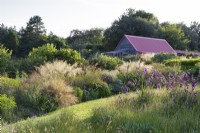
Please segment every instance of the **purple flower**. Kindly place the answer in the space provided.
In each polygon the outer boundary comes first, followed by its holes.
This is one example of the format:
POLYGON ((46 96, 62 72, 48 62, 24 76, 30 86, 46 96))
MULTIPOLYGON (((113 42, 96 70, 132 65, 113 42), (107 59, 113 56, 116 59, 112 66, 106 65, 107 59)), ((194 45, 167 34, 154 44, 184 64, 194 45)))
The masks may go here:
POLYGON ((157 88, 160 88, 161 86, 160 82, 159 82, 156 84, 157 88))
POLYGON ((147 80, 147 85, 150 86, 152 79, 150 76, 147 80))
POLYGON ((134 80, 134 85, 138 84, 137 83, 137 79, 134 80))
POLYGON ((124 91, 128 91, 128 88, 126 84, 122 84, 124 85, 121 87, 124 91))
POLYGON ((147 68, 144 68, 143 73, 144 76, 146 76, 147 72, 147 68))
POLYGON ((194 79, 193 81, 192 79, 192 90, 194 90, 198 82, 198 81, 194 79))
POLYGON ((132 87, 136 84, 134 84, 130 81, 128 81, 127 85, 128 87, 132 87))

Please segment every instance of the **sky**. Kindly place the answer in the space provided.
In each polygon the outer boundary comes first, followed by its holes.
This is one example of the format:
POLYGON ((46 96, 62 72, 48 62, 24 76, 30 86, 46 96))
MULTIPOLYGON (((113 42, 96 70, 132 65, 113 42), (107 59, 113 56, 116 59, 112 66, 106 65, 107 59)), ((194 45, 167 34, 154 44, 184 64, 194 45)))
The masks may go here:
POLYGON ((97 27, 106 29, 111 26, 112 22, 117 19, 129 8, 140 10, 144 10, 147 12, 153 13, 159 20, 161 22, 170 21, 168 22, 176 23, 183 22, 188 25, 193 21, 200 22, 200 16, 198 15, 200 12, 199 4, 198 0, 0 0, 0 24, 2 23, 7 26, 16 26, 18 31, 22 26, 25 27, 30 18, 35 15, 39 15, 44 23, 46 29, 48 33, 51 31, 58 36, 65 37, 69 36, 71 30, 75 29, 84 30, 97 27))

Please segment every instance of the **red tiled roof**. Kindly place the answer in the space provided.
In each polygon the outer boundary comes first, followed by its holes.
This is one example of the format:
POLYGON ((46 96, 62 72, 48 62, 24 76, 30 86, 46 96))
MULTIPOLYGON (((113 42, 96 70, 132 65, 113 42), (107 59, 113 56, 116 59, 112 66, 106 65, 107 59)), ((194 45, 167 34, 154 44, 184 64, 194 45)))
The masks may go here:
POLYGON ((125 36, 136 50, 136 51, 144 53, 158 53, 163 52, 172 53, 176 53, 172 47, 171 47, 167 41, 163 39, 149 38, 145 37, 133 36, 129 35, 125 35, 125 36))

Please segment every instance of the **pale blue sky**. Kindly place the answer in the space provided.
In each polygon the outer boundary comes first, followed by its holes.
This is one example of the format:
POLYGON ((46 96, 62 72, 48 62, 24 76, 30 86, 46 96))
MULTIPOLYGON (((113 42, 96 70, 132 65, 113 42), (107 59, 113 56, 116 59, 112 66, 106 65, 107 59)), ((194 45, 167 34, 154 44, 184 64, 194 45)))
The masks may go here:
POLYGON ((27 23, 31 16, 37 15, 41 16, 48 32, 52 31, 55 34, 63 37, 67 37, 72 29, 79 29, 81 30, 96 27, 106 28, 110 26, 112 22, 120 16, 124 12, 129 8, 137 9, 137 10, 141 9, 152 13, 157 16, 160 22, 168 21, 173 22, 184 22, 189 25, 191 21, 196 21, 200 22, 200 17, 199 15, 200 11, 199 4, 198 0, 136 0, 0 0, 0 23, 3 23, 7 26, 16 26, 18 30, 23 26, 25 27, 27 23))

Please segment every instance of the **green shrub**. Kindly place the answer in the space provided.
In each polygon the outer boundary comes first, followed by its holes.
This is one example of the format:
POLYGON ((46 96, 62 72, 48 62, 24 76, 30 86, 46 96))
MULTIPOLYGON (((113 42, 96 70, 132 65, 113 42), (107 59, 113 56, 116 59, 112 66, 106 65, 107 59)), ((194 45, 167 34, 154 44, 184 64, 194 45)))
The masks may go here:
POLYGON ((75 87, 74 90, 75 93, 78 98, 79 102, 82 102, 83 92, 83 90, 79 87, 75 87))
POLYGON ((37 48, 33 48, 31 52, 30 51, 28 56, 31 58, 35 58, 37 59, 43 57, 41 58, 45 58, 46 61, 52 61, 54 59, 55 55, 57 52, 57 51, 56 47, 52 44, 48 44, 41 46, 37 48))
POLYGON ((83 91, 83 101, 93 100, 94 99, 100 98, 107 97, 111 95, 111 89, 108 85, 107 83, 103 82, 99 82, 97 83, 93 83, 86 85, 84 90, 83 91))
POLYGON ((13 107, 14 108, 16 107, 16 103, 14 99, 14 97, 9 97, 5 94, 0 94, 0 111, 1 117, 2 117, 4 121, 11 122, 13 118, 12 119, 13 114, 12 116, 13 107))
POLYGON ((158 63, 162 63, 167 60, 175 58, 176 58, 178 57, 174 54, 160 53, 161 54, 156 54, 152 59, 152 61, 158 63))
POLYGON ((116 57, 112 57, 103 55, 98 56, 100 57, 95 57, 90 60, 90 62, 92 65, 96 65, 98 67, 103 68, 101 69, 113 70, 117 68, 117 67, 123 63, 120 59, 116 57))
POLYGON ((8 70, 9 72, 8 67, 10 67, 11 66, 10 62, 12 53, 12 51, 10 51, 4 47, 2 47, 4 46, 0 44, 0 75, 1 75, 7 72, 8 70))
POLYGON ((166 60, 165 63, 165 65, 170 66, 176 66, 181 65, 181 60, 179 59, 169 59, 171 60, 166 60))
POLYGON ((6 111, 8 111, 15 107, 16 105, 14 98, 15 97, 10 97, 10 98, 6 96, 8 95, 4 94, 0 94, 0 110, 1 112, 6 111))
POLYGON ((47 44, 37 48, 33 48, 31 52, 29 54, 29 58, 31 58, 31 60, 38 59, 43 59, 43 63, 45 61, 52 61, 58 59, 58 60, 62 60, 66 61, 71 64, 73 64, 77 62, 78 63, 82 62, 83 61, 83 57, 82 59, 80 53, 75 50, 69 49, 63 49, 63 48, 58 50, 53 44, 47 44))
POLYGON ((188 71, 190 72, 195 76, 197 76, 199 71, 199 68, 197 64, 200 62, 200 58, 194 58, 192 59, 182 60, 178 59, 174 60, 167 60, 165 63, 165 65, 170 66, 176 66, 180 65, 182 70, 184 71, 188 71))
POLYGON ((200 62, 200 58, 195 58, 195 59, 181 60, 181 62, 180 62, 182 67, 184 70, 188 70, 190 68, 196 66, 194 65, 200 62))
POLYGON ((83 57, 82 59, 81 56, 81 55, 78 51, 70 49, 65 49, 61 48, 63 49, 58 50, 55 57, 56 59, 61 60, 68 61, 66 62, 72 64, 76 63, 80 63, 84 61, 83 57))
POLYGON ((37 69, 34 69, 43 64, 44 64, 46 59, 42 57, 33 58, 27 57, 28 58, 23 58, 15 60, 15 69, 16 67, 18 72, 19 71, 20 73, 24 72, 29 74, 33 72, 33 71, 37 69))

